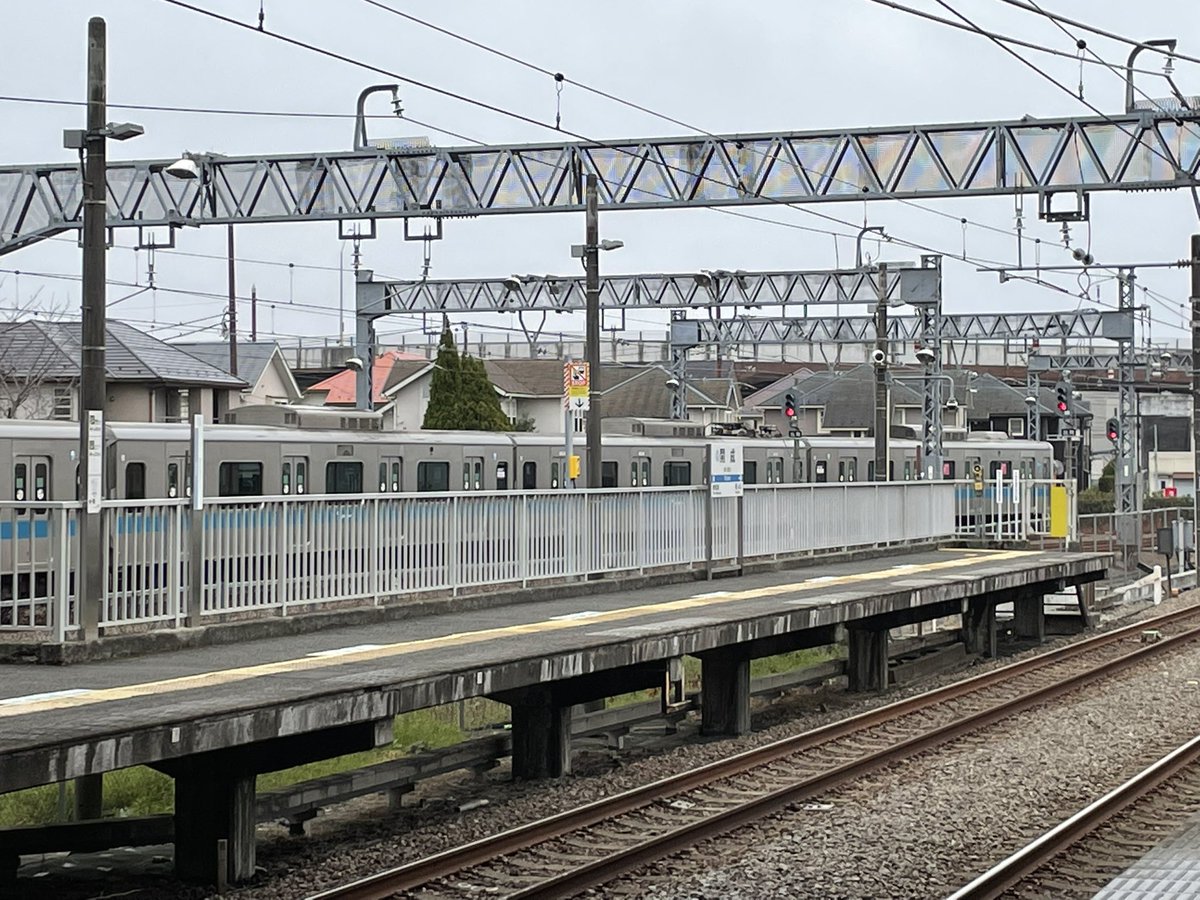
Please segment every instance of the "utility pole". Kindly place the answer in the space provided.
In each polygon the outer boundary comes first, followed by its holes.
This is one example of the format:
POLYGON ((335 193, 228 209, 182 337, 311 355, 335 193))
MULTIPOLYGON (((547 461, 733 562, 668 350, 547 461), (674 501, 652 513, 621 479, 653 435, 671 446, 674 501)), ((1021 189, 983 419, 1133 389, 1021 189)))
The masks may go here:
POLYGON ((874 481, 888 481, 889 433, 889 421, 888 410, 889 404, 887 375, 889 342, 888 338, 887 289, 887 263, 880 263, 878 269, 879 288, 875 316, 876 338, 873 359, 875 370, 874 462, 874 481))
POLYGON ((257 342, 257 305, 256 286, 252 284, 251 293, 251 342, 257 342))
POLYGON ((598 188, 596 175, 590 173, 586 179, 585 197, 586 209, 584 256, 586 304, 586 360, 589 364, 590 377, 589 390, 589 407, 586 419, 587 457, 587 488, 600 488, 602 481, 601 437, 602 431, 602 392, 600 350, 600 307, 598 213, 598 188))
POLYGON ((79 619, 85 641, 97 639, 105 591, 105 556, 101 512, 104 472, 104 412, 106 397, 105 347, 106 339, 106 88, 106 24, 104 18, 92 17, 88 26, 87 87, 87 118, 83 144, 85 155, 83 195, 82 258, 80 462, 80 480, 85 501, 78 545, 81 578, 77 580, 76 591, 79 619))
POLYGON ((228 325, 230 372, 233 376, 238 377, 237 336, 237 312, 235 282, 235 258, 234 229, 233 225, 227 225, 228 274, 228 325))
MULTIPOLYGON (((1193 478, 1193 528, 1200 528, 1200 234, 1196 234, 1191 237, 1191 297, 1192 355, 1193 433, 1192 437, 1194 473, 1193 478)), ((1200 561, 1200 534, 1194 534, 1193 558, 1200 561)))

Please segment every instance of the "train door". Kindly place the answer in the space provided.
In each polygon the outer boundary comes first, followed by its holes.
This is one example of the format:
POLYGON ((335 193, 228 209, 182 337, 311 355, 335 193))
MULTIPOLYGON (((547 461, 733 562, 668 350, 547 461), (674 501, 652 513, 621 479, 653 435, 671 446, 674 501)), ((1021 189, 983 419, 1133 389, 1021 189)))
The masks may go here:
POLYGON ((181 495, 187 497, 191 496, 191 474, 190 455, 177 455, 168 457, 166 469, 166 497, 175 498, 181 495))
POLYGON ((496 491, 507 491, 509 488, 509 462, 506 460, 501 460, 497 462, 496 473, 496 491))
POLYGON ((379 492, 384 493, 398 493, 403 491, 403 458, 395 456, 381 456, 379 464, 379 492))
POLYGON ((823 459, 815 459, 813 462, 813 480, 817 483, 828 483, 828 461, 823 459))
POLYGON ((522 462, 522 490, 536 490, 538 486, 537 483, 537 462, 531 460, 522 462))
POLYGON ((462 467, 463 491, 483 491, 483 471, 484 461, 482 457, 464 457, 462 467))
MULTIPOLYGON (((13 499, 18 502, 29 503, 50 500, 50 482, 51 462, 48 456, 18 455, 14 457, 13 480, 13 499)), ((47 509, 23 508, 18 510, 19 515, 31 514, 44 516, 47 509)))
POLYGON ((282 461, 281 468, 281 491, 284 495, 293 494, 301 495, 307 493, 308 458, 304 456, 285 456, 282 461))

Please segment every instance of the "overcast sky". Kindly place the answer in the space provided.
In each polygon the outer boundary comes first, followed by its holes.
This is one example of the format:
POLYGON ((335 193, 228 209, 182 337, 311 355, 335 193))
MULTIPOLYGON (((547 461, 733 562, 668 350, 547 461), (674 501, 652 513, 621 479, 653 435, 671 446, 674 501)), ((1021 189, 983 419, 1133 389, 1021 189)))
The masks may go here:
MULTIPOLYGON (((687 0, 593 3, 459 0, 437 3, 385 2, 471 39, 712 133, 763 132, 1092 115, 1077 98, 1080 64, 1019 47, 1017 52, 1072 89, 1066 93, 987 40, 865 0, 772 0, 755 4, 687 0)), ((242 155, 351 149, 357 92, 387 78, 157 0, 41 0, 6 3, 0 24, 0 165, 70 162, 60 131, 84 125, 83 109, 6 98, 84 99, 87 19, 99 14, 108 20, 109 103, 340 114, 345 118, 235 116, 111 109, 109 119, 143 123, 145 136, 109 147, 110 159, 171 157, 188 150, 242 155)), ((775 224, 752 222, 708 210, 602 212, 601 236, 622 239, 626 248, 601 257, 607 273, 853 266, 855 232, 864 222, 945 252, 945 307, 949 312, 1072 309, 1116 303, 1116 287, 1107 271, 1092 274, 1087 301, 1075 276, 1054 277, 1069 293, 999 279, 952 255, 1015 262, 1013 197, 964 200, 818 204, 804 208, 846 221, 843 226, 794 207, 749 210, 775 224), (841 239, 791 226, 836 231, 841 239)), ((358 0, 263 0, 266 28, 547 123, 556 117, 556 96, 552 79, 358 0)), ((347 309, 353 309, 351 250, 330 223, 238 227, 238 294, 258 288, 260 333, 329 340, 339 333, 339 276, 347 309)), ((582 213, 488 216, 446 222, 445 239, 432 245, 432 278, 579 272, 569 246, 582 241, 582 213)), ((225 228, 179 231, 176 251, 156 252, 155 290, 121 302, 109 312, 164 337, 200 329, 191 339, 217 338, 226 289, 225 228)), ((1146 263, 1181 259, 1200 223, 1189 191, 1094 194, 1091 223, 1071 225, 1071 245, 1089 247, 1098 263, 1146 263)), ((80 256, 72 236, 66 235, 0 257, 0 307, 41 306, 78 314, 80 256)), ((1180 0, 1045 0, 1048 9, 1136 39, 1179 38, 1182 52, 1200 57, 1200 19, 1180 0)), ((554 141, 556 133, 413 87, 402 88, 403 108, 415 119, 488 144, 554 141)), ((562 126, 599 140, 686 134, 682 127, 567 85, 561 97, 562 126)), ((1046 19, 995 0, 954 0, 948 5, 990 29, 1074 54, 1076 28, 1070 37, 1046 19)), ((1138 300, 1151 304, 1154 341, 1177 341, 1189 280, 1182 269, 1144 270, 1138 300)), ((378 239, 362 242, 362 264, 385 276, 414 279, 422 269, 422 244, 403 241, 399 220, 381 222, 378 239)), ((1084 98, 1107 114, 1123 111, 1123 78, 1090 63, 1083 69, 1084 98)), ((134 232, 120 232, 108 260, 112 281, 147 283, 148 253, 133 251, 134 232)), ((1025 198, 1025 237, 1040 238, 1043 262, 1068 264, 1059 226, 1039 222, 1033 197, 1025 198)), ((457 146, 464 141, 409 122, 380 118, 369 122, 370 137, 426 136, 435 144, 457 146)), ((196 5, 256 23, 260 0, 190 0, 196 5)), ((1123 66, 1129 47, 1095 35, 1081 35, 1105 60, 1123 66)), ((1200 66, 1180 60, 1174 78, 1186 94, 1200 94, 1200 66)), ((626 327, 662 334, 667 315, 631 313, 626 327)), ((492 326, 500 340, 517 320, 497 315, 471 317, 472 328, 492 326)), ((546 332, 581 334, 583 317, 559 316, 546 323, 546 332)), ((421 322, 397 317, 380 322, 380 333, 419 333, 421 322)), ((916 259, 917 251, 867 242, 869 252, 885 259, 916 259)), ((1164 78, 1142 73, 1136 83, 1154 98, 1169 95, 1164 78)), ((905 0, 932 15, 951 16, 936 0, 905 0)), ((1162 57, 1143 52, 1138 67, 1161 72, 1162 57)), ((112 283, 109 304, 134 289, 112 283)), ((389 103, 380 97, 368 111, 385 115, 389 103)), ((249 328, 249 303, 241 304, 240 327, 249 328)))

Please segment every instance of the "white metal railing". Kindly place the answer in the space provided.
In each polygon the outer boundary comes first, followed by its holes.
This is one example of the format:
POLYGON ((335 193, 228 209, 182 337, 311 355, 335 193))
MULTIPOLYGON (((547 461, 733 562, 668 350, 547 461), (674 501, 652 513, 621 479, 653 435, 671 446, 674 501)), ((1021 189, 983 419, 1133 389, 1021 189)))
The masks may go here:
POLYGON ((1040 479, 1024 479, 1017 473, 1009 477, 998 476, 984 481, 978 486, 972 481, 953 481, 955 489, 955 519, 958 536, 1000 542, 1024 542, 1055 537, 1068 541, 1076 540, 1078 524, 1076 488, 1074 483, 1040 479), (1055 514, 1052 510, 1056 489, 1061 489, 1065 506, 1055 514), (1056 535, 1055 528, 1067 530, 1064 535, 1056 535))
MULTIPOLYGON (((340 495, 210 499, 202 511, 191 511, 186 498, 104 502, 102 512, 107 561, 100 625, 172 627, 230 615, 281 614, 331 603, 380 603, 394 597, 502 585, 578 579, 594 574, 688 566, 753 557, 951 537, 955 534, 955 483, 910 482, 748 486, 743 498, 710 498, 705 487, 476 494, 340 495), (201 549, 193 566, 193 539, 201 549)), ((51 630, 60 641, 80 624, 73 592, 78 550, 79 503, 16 504, 0 502, 0 630, 51 630)))

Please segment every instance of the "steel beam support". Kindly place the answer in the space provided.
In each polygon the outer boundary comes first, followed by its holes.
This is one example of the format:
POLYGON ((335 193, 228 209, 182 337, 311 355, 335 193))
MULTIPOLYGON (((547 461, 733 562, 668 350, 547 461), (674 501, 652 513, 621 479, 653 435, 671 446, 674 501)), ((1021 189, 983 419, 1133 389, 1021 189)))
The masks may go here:
POLYGON ((943 373, 941 345, 941 284, 940 257, 933 256, 923 260, 926 266, 937 269, 937 289, 933 302, 924 304, 917 307, 922 326, 921 345, 933 352, 933 359, 923 368, 923 422, 922 435, 925 478, 940 481, 943 477, 943 411, 942 388, 946 377, 943 373))
MULTIPOLYGON (((873 304, 878 300, 877 282, 871 273, 855 270, 735 271, 716 270, 708 279, 699 277, 701 273, 662 273, 603 276, 600 283, 600 302, 605 309, 712 308, 727 306, 757 308, 836 304, 840 305, 873 304)), ((400 313, 439 312, 583 312, 586 307, 586 278, 549 275, 525 275, 502 278, 386 281, 373 283, 373 299, 384 312, 400 313)), ((888 299, 893 299, 900 282, 892 280, 888 299)))
MULTIPOLYGON (((1092 191, 1162 189, 1192 186, 1200 163, 1200 136, 1191 124, 1200 117, 1196 110, 1142 110, 1134 114, 898 127, 483 147, 362 149, 344 152, 198 159, 202 177, 181 183, 164 172, 172 160, 125 161, 108 168, 109 225, 113 227, 446 217, 543 211, 583 211, 579 174, 597 176, 601 208, 640 209, 1027 194, 1039 195, 1039 208, 1049 210, 1054 193, 1077 196, 1092 191), (214 186, 213 206, 203 203, 200 185, 214 186)), ((0 167, 0 254, 79 225, 82 189, 77 168, 70 163, 0 167)))
POLYGON ((1027 392, 1026 396, 1034 398, 1034 403, 1026 404, 1027 408, 1026 435, 1029 440, 1040 440, 1041 427, 1040 420, 1040 377, 1036 371, 1029 369, 1027 373, 1027 392))
MULTIPOLYGON (((841 344, 873 344, 876 339, 876 320, 875 316, 827 317, 810 318, 742 316, 727 320, 686 320, 696 328, 696 343, 784 344, 814 342, 841 344)), ((961 340, 997 340, 1051 336, 1063 339, 1090 339, 1104 337, 1109 325, 1118 320, 1105 317, 1124 317, 1132 330, 1132 311, 1101 313, 1086 310, 1074 313, 953 314, 940 316, 940 341, 961 340)), ((889 316, 887 320, 887 341, 909 344, 922 339, 925 327, 920 316, 889 316)))
POLYGON ((874 480, 881 482, 888 481, 888 472, 890 425, 890 394, 888 378, 889 352, 889 327, 887 302, 882 299, 886 295, 888 272, 886 264, 880 264, 877 273, 880 287, 874 322, 875 330, 874 371, 874 403, 875 407, 873 430, 874 456, 874 480))
POLYGON ((598 178, 590 173, 586 176, 585 199, 585 229, 584 262, 586 285, 585 357, 590 369, 589 406, 586 417, 587 473, 586 487, 594 489, 601 487, 603 466, 602 453, 602 415, 603 393, 600 344, 600 297, 598 211, 598 178))
MULTIPOLYGON (((1133 339, 1119 341, 1118 351, 1118 407, 1119 433, 1116 448, 1115 484, 1116 496, 1115 508, 1118 515, 1118 532, 1122 543, 1127 549, 1139 542, 1140 522, 1133 514, 1140 512, 1140 492, 1138 484, 1137 425, 1136 395, 1134 387, 1135 351, 1133 339)), ((1118 269, 1119 309, 1132 315, 1135 304, 1135 274, 1132 268, 1118 269)))
MULTIPOLYGON (((1031 365, 1035 365, 1039 371, 1067 369, 1073 371, 1116 371, 1120 364, 1120 353, 1116 352, 1081 351, 1081 352, 1063 354, 1031 355, 1029 359, 1031 365)), ((1133 368, 1149 368, 1153 366, 1161 366, 1191 373, 1193 355, 1191 351, 1174 348, 1165 348, 1162 352, 1169 353, 1169 359, 1163 360, 1153 354, 1133 353, 1133 368)))

